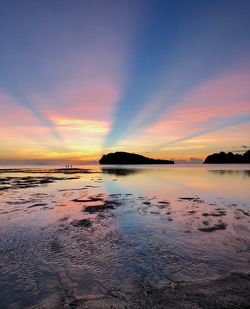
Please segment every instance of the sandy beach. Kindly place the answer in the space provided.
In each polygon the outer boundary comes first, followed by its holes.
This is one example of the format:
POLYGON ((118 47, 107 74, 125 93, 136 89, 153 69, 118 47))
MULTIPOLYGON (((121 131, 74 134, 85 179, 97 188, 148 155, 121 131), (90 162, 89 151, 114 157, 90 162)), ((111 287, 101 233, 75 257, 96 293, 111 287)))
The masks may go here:
POLYGON ((0 235, 1 239, 0 248, 0 308, 198 308, 248 308, 250 303, 250 215, 248 186, 250 180, 248 167, 230 170, 224 169, 188 168, 184 167, 148 168, 87 167, 73 170, 43 168, 27 169, 0 169, 0 235), (234 182, 240 187, 232 191, 234 182))

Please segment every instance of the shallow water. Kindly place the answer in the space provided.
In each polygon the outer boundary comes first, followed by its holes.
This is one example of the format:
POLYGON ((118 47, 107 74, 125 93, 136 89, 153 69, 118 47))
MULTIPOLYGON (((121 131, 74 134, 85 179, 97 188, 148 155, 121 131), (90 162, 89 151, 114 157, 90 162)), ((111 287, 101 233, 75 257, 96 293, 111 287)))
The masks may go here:
POLYGON ((181 281, 193 281, 220 277, 233 271, 250 272, 250 248, 250 165, 172 165, 170 166, 106 166, 102 168, 98 166, 87 166, 82 170, 68 171, 40 168, 30 169, 0 170, 0 252, 0 305, 4 308, 27 308, 41 304, 53 304, 51 308, 72 306, 78 301, 100 300, 103 295, 124 300, 126 293, 137 290, 162 287, 175 284, 181 281))

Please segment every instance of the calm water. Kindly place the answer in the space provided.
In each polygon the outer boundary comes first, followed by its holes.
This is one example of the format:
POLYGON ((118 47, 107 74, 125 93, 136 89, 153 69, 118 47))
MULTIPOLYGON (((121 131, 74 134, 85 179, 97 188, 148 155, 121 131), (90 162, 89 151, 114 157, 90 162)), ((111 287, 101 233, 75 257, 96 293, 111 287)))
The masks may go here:
POLYGON ((41 304, 54 304, 54 309, 62 303, 69 304, 73 300, 97 298, 112 291, 130 291, 140 287, 159 287, 181 281, 200 280, 222 276, 232 271, 250 271, 250 165, 174 165, 169 166, 107 166, 102 168, 98 166, 85 166, 89 173, 47 173, 46 167, 36 167, 32 170, 1 171, 0 176, 0 227, 1 242, 0 247, 0 308, 27 308, 41 304), (81 227, 76 223, 84 218, 90 224, 81 227), (43 181, 47 177, 55 178, 43 181))

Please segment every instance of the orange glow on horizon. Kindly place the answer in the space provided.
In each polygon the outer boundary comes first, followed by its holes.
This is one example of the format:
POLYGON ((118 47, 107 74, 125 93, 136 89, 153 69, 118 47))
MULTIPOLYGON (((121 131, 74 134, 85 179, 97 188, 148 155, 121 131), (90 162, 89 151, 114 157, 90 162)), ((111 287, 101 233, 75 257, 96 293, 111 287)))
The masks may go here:
POLYGON ((119 94, 120 90, 109 82, 101 86, 99 82, 95 84, 91 82, 92 87, 83 89, 75 87, 57 89, 47 101, 38 95, 33 95, 34 100, 40 103, 41 109, 51 122, 63 140, 56 140, 51 134, 50 128, 43 126, 35 117, 32 112, 19 104, 18 99, 11 96, 4 92, 0 92, 0 102, 3 107, 0 117, 1 123, 0 137, 1 141, 1 149, 0 160, 26 160, 65 161, 82 162, 97 161, 103 153, 114 151, 126 151, 133 152, 156 158, 180 160, 188 160, 192 158, 204 159, 208 154, 222 150, 233 151, 249 141, 250 124, 244 124, 226 128, 189 139, 170 146, 166 146, 159 150, 157 146, 167 141, 177 140, 183 136, 203 129, 221 117, 227 117, 244 113, 250 113, 249 91, 248 87, 249 75, 244 71, 238 71, 207 82, 196 88, 170 110, 160 120, 140 131, 134 131, 133 138, 128 138, 118 143, 115 147, 103 149, 102 144, 111 127, 111 119, 112 111, 121 94, 119 94), (59 108, 54 104, 57 100, 62 103, 59 108), (217 140, 223 141, 223 145, 218 145, 217 140))

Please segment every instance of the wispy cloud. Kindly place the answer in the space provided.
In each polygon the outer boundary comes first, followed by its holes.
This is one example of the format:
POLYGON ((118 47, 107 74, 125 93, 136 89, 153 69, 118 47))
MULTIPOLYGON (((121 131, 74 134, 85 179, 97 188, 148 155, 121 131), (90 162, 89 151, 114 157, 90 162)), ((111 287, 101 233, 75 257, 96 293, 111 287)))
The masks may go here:
POLYGON ((235 117, 230 117, 218 120, 217 123, 211 125, 206 129, 200 130, 187 135, 180 138, 160 145, 159 148, 163 148, 167 146, 173 145, 177 143, 192 139, 199 136, 205 135, 212 132, 218 131, 222 129, 235 126, 246 123, 250 123, 250 113, 246 115, 242 115, 235 117))
MULTIPOLYGON (((17 118, 13 119, 9 118, 8 123, 15 126, 16 123, 20 123, 21 118, 24 114, 27 119, 32 115, 36 121, 36 124, 43 126, 48 129, 52 137, 59 141, 63 142, 63 140, 56 128, 54 122, 43 112, 37 107, 36 103, 22 97, 16 97, 7 93, 2 91, 0 94, 0 106, 2 106, 2 117, 5 117, 5 126, 7 125, 6 120, 6 116, 10 117, 9 112, 17 118), (30 114, 29 116, 21 111, 25 108, 30 114), (18 106, 20 107, 18 112, 14 113, 18 106)), ((23 124, 26 123, 24 119, 23 124)))
POLYGON ((246 50, 249 50, 250 41, 246 29, 248 22, 246 11, 248 6, 246 2, 241 6, 237 6, 232 2, 227 2, 226 8, 224 2, 215 7, 214 3, 200 5, 196 3, 196 11, 190 11, 190 6, 185 7, 185 17, 178 15, 180 7, 168 4, 159 7, 163 11, 152 10, 151 20, 158 17, 157 23, 162 26, 155 29, 145 27, 148 36, 142 36, 134 55, 135 60, 131 78, 123 97, 118 104, 111 129, 106 138, 104 145, 110 147, 118 144, 122 140, 150 126, 160 120, 167 112, 178 104, 191 92, 202 84, 221 75, 230 72, 234 67, 245 66, 248 58, 246 50), (168 15, 169 9, 174 17, 170 19, 168 15), (185 31, 180 31, 181 25, 185 31))
POLYGON ((26 100, 23 100, 19 103, 21 104, 26 108, 31 111, 33 115, 37 118, 40 123, 48 129, 52 136, 58 140, 63 142, 63 139, 56 128, 56 127, 53 121, 47 117, 45 113, 44 113, 36 106, 34 102, 32 102, 32 103, 26 100))
MULTIPOLYGON (((108 123, 111 119, 115 105, 120 99, 127 81, 130 66, 132 47, 137 37, 137 27, 140 23, 140 16, 143 10, 143 5, 139 8, 141 1, 111 1, 105 2, 87 1, 71 4, 67 1, 62 0, 59 7, 55 2, 45 3, 25 3, 21 5, 17 2, 13 8, 6 2, 2 21, 0 19, 0 33, 4 47, 1 52, 0 64, 1 68, 0 84, 4 91, 14 98, 15 102, 14 109, 25 108, 37 122, 32 124, 29 116, 22 112, 18 115, 29 119, 25 129, 25 121, 17 119, 18 124, 22 123, 22 132, 25 136, 26 146, 33 143, 26 138, 39 140, 42 134, 49 144, 54 139, 70 147, 70 151, 74 149, 85 151, 90 148, 98 151, 104 138, 102 134, 107 132, 108 123), (66 118, 72 122, 71 126, 64 126, 59 122, 66 118), (40 126, 47 129, 42 131, 40 126), (57 14, 50 14, 55 10, 57 14), (27 133, 32 130, 32 135, 27 133)), ((14 139, 15 118, 10 118, 4 125, 12 135, 12 141, 17 147, 26 147, 14 139)), ((5 103, 0 102, 0 106, 5 103)))

